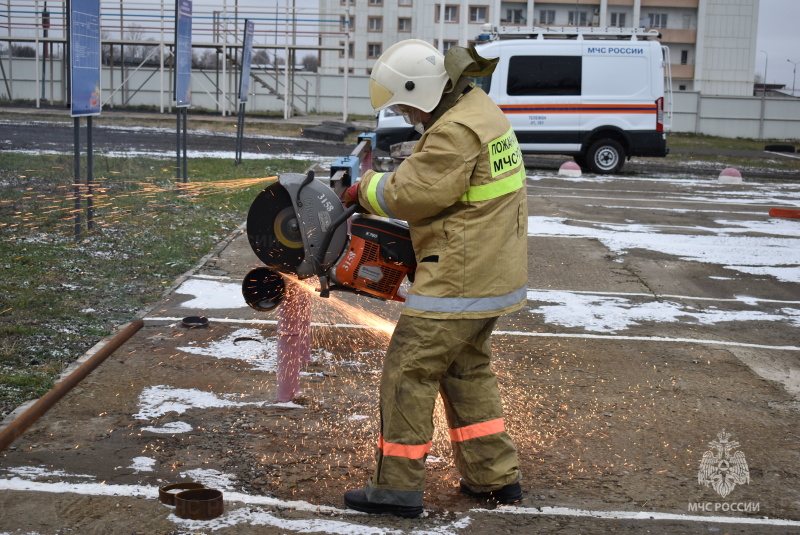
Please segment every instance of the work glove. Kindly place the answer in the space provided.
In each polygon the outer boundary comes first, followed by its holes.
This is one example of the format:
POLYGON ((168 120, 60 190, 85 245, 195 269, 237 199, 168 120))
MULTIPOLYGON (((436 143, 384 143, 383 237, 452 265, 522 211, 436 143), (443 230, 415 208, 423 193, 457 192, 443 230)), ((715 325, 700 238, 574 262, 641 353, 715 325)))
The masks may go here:
POLYGON ((359 204, 358 189, 359 183, 355 183, 348 188, 344 194, 344 198, 345 206, 349 208, 351 206, 355 204, 359 204))

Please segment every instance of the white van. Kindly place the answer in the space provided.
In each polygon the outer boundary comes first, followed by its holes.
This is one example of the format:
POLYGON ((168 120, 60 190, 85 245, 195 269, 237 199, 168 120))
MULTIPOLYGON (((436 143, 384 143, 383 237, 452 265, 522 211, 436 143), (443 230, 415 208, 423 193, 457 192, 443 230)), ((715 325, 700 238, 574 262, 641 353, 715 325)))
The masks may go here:
POLYGON ((536 38, 515 38, 523 31, 535 33, 533 28, 522 28, 507 34, 495 34, 486 42, 475 46, 482 57, 500 59, 494 74, 475 81, 505 112, 513 128, 524 154, 563 154, 572 156, 581 167, 600 174, 618 172, 626 160, 633 156, 664 157, 668 152, 666 141, 664 87, 669 87, 668 52, 658 41, 646 39, 657 36, 657 32, 634 28, 609 28, 605 34, 596 28, 562 28, 541 28, 536 38), (620 39, 627 32, 630 38, 620 39))

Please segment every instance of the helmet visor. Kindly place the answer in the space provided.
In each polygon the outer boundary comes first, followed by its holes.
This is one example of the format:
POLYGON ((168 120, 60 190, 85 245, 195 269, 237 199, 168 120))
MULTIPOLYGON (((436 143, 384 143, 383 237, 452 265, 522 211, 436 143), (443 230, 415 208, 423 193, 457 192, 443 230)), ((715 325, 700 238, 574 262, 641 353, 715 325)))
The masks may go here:
POLYGON ((378 112, 388 104, 394 96, 394 93, 382 85, 373 78, 370 78, 369 90, 370 96, 370 101, 373 108, 378 112))

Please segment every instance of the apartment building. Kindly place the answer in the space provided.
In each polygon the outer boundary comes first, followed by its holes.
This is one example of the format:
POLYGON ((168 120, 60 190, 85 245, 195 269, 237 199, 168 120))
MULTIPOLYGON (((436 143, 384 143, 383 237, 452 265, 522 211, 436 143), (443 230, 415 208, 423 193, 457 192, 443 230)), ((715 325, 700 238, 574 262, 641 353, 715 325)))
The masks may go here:
POLYGON ((328 74, 344 73, 346 58, 350 74, 367 76, 376 59, 392 44, 403 39, 414 38, 429 41, 443 51, 454 45, 464 45, 475 40, 485 24, 510 27, 550 26, 641 27, 659 30, 662 43, 669 47, 674 91, 696 91, 711 95, 752 95, 755 69, 759 0, 531 0, 521 1, 499 0, 320 0, 320 11, 338 16, 340 33, 328 33, 320 37, 323 45, 341 47, 340 51, 325 51, 320 53, 320 72, 328 74))

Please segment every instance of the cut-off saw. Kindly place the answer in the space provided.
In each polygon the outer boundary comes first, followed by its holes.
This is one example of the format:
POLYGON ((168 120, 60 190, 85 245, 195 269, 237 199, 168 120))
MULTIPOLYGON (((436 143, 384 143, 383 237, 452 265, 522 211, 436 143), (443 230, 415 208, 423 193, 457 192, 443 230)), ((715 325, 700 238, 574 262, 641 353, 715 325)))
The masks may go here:
POLYGON ((416 264, 407 223, 401 221, 357 213, 358 205, 345 208, 332 189, 314 177, 313 171, 305 175, 297 173, 281 174, 276 181, 259 193, 249 209, 246 226, 249 243, 258 258, 266 266, 252 269, 243 280, 242 291, 248 306, 260 311, 269 311, 278 306, 286 293, 286 276, 304 279, 316 276, 320 282, 319 294, 327 298, 330 291, 345 291, 385 300, 406 301, 401 285, 407 276, 412 281, 416 264))

